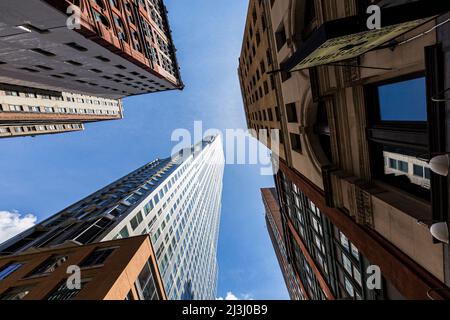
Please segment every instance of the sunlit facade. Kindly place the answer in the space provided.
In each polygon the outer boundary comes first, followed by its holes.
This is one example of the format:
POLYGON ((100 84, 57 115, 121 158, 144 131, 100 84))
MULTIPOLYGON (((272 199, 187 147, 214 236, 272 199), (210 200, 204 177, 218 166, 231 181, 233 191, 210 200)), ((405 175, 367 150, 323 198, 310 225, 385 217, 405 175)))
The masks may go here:
POLYGON ((0 255, 14 254, 42 247, 50 247, 69 242, 83 244, 122 238, 144 234, 150 235, 168 299, 199 300, 216 298, 218 266, 216 257, 221 207, 222 180, 224 168, 224 156, 220 138, 210 137, 190 148, 184 149, 167 159, 157 159, 149 163, 44 221, 38 225, 22 233, 0 246, 0 255))

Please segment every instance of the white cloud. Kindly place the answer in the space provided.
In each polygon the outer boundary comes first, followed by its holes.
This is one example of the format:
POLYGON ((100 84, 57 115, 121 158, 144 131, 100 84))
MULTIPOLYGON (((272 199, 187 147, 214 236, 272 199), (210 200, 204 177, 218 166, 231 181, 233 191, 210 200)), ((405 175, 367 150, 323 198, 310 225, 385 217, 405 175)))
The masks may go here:
POLYGON ((220 297, 215 300, 253 300, 251 294, 242 294, 240 299, 234 294, 231 292, 227 292, 227 295, 224 297, 226 298, 220 297))
POLYGON ((22 217, 22 215, 16 211, 11 212, 5 211, 0 211, 0 244, 13 237, 14 236, 27 229, 34 226, 37 220, 37 217, 31 214, 28 214, 22 217))
POLYGON ((227 292, 227 294, 225 298, 221 297, 217 298, 217 300, 240 300, 231 292, 227 292))

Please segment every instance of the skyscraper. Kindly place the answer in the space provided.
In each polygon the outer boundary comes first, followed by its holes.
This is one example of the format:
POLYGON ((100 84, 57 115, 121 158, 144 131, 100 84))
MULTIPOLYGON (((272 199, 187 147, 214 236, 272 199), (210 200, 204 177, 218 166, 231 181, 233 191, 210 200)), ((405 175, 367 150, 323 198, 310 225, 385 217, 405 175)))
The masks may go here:
POLYGON ((220 218, 222 183, 224 160, 221 139, 217 137, 208 137, 191 148, 181 150, 170 158, 156 159, 42 222, 38 225, 18 235, 0 246, 0 255, 7 255, 23 252, 32 248, 49 247, 68 242, 83 244, 122 238, 143 234, 149 234, 153 245, 166 292, 169 299, 214 299, 216 295, 218 269, 216 255, 220 218))
POLYGON ((162 0, 119 1, 93 0, 54 1, 50 0, 6 0, 0 2, 0 21, 2 25, 0 35, 0 137, 25 136, 83 130, 84 123, 118 119, 122 119, 121 97, 183 88, 165 6, 162 0), (48 100, 61 101, 56 103, 48 100))
POLYGON ((305 292, 305 288, 301 285, 301 281, 297 276, 288 260, 288 255, 286 247, 284 243, 284 235, 282 219, 277 193, 275 188, 261 189, 262 198, 265 208, 266 214, 265 216, 267 228, 285 281, 291 300, 304 300, 306 295, 305 292))
POLYGON ((2 22, 0 62, 0 82, 24 86, 60 91, 66 91, 115 99, 131 95, 183 88, 180 77, 165 6, 161 0, 122 1, 88 0, 54 1, 50 0, 7 0, 0 3, 0 21, 2 22), (75 19, 78 12, 80 20, 75 19))

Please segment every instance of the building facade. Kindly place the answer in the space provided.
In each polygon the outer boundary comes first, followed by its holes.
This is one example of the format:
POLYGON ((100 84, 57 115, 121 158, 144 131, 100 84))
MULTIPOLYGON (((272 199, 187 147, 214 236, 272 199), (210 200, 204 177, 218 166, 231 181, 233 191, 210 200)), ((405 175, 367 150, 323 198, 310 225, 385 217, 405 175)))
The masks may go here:
POLYGON ((12 256, 0 259, 0 300, 167 300, 153 250, 148 236, 136 237, 79 246, 74 244, 51 249, 41 249, 34 252, 12 256), (80 286, 71 288, 72 283, 69 277, 74 274, 73 267, 79 268, 80 274, 80 286))
POLYGON ((83 95, 65 92, 58 92, 33 88, 17 86, 6 84, 0 84, 0 137, 8 137, 46 134, 66 132, 84 129, 84 123, 123 119, 121 99, 117 100, 83 95))
MULTIPOLYGON (((271 139, 268 133, 272 129, 281 129, 281 115, 279 107, 280 104, 278 100, 281 96, 278 92, 280 89, 277 84, 275 75, 268 72, 275 69, 270 43, 271 39, 270 24, 263 5, 259 5, 257 1, 250 1, 248 10, 243 43, 239 60, 239 66, 238 71, 242 95, 248 128, 253 130, 253 135, 258 136, 261 130, 266 130, 267 132, 261 136, 264 140, 260 141, 270 148, 271 139)), ((282 146, 279 151, 281 157, 285 157, 284 150, 282 146)), ((280 143, 284 143, 283 138, 280 143)))
POLYGON ((33 0, 7 1, 0 3, 0 19, 2 23, 0 59, 0 137, 30 136, 83 130, 85 123, 98 121, 122 119, 121 97, 183 88, 168 20, 167 11, 162 0, 142 0, 138 1, 124 0, 75 0, 71 1, 33 0))
POLYGON ((2 1, 0 8, 0 19, 3 24, 1 41, 2 49, 0 53, 0 82, 28 87, 76 93, 114 99, 132 95, 183 88, 180 77, 165 6, 161 0, 130 1, 82 0, 65 1, 41 0, 21 0, 19 1, 2 1))
POLYGON ((287 252, 284 240, 284 234, 281 215, 277 193, 275 188, 261 189, 262 198, 265 208, 266 214, 265 216, 267 228, 282 272, 291 300, 305 300, 305 288, 301 283, 300 279, 297 276, 288 260, 287 252))
POLYGON ((7 255, 14 254, 35 248, 50 247, 69 242, 84 244, 122 238, 149 233, 166 291, 168 299, 215 299, 216 294, 218 270, 216 254, 220 219, 222 183, 224 160, 221 139, 217 137, 208 137, 191 148, 184 149, 167 159, 157 159, 153 161, 69 207, 32 228, 11 239, 0 246, 0 254, 7 255))
POLYGON ((274 66, 270 71, 279 85, 281 125, 285 156, 279 160, 281 170, 276 173, 277 190, 279 194, 289 260, 308 292, 308 299, 443 299, 450 298, 449 279, 449 247, 431 236, 429 228, 434 223, 448 221, 448 179, 429 171, 428 159, 433 155, 445 152, 448 144, 446 102, 443 93, 448 86, 449 75, 445 67, 449 29, 448 21, 450 8, 445 3, 434 1, 432 5, 423 1, 251 1, 250 7, 256 6, 268 17, 274 66), (380 30, 367 30, 367 7, 373 4, 380 5, 383 24, 380 30), (367 291, 368 271, 379 266, 383 280, 380 289, 367 291))

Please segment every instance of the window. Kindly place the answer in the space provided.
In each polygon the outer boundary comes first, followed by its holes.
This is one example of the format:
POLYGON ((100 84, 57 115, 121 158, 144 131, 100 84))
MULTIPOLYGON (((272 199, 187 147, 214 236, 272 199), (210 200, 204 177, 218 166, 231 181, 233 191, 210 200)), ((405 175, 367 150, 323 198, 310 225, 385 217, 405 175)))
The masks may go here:
POLYGON ((265 81, 263 83, 264 90, 264 94, 267 95, 269 92, 269 88, 268 83, 269 82, 265 81))
POLYGON ((14 262, 8 264, 1 269, 0 270, 0 281, 6 278, 17 270, 21 268, 24 265, 21 263, 14 262))
POLYGON ((354 258, 359 261, 360 257, 359 256, 359 251, 352 243, 351 245, 351 252, 354 258))
POLYGON ((431 170, 429 168, 425 168, 425 178, 429 180, 431 179, 431 170))
POLYGON ((401 161, 399 159, 398 164, 398 170, 404 172, 404 173, 408 173, 408 167, 409 167, 407 162, 401 161))
POLYGON ((424 168, 425 167, 421 166, 414 164, 413 167, 413 172, 414 176, 422 178, 424 177, 424 168))
POLYGON ((140 273, 136 282, 136 288, 141 300, 158 300, 159 298, 155 283, 151 266, 149 261, 147 261, 144 267, 140 273))
POLYGON ((286 105, 287 118, 289 123, 294 123, 298 122, 298 119, 296 109, 296 105, 295 103, 291 103, 286 105))
POLYGON ((48 274, 53 272, 67 261, 69 256, 66 254, 62 255, 54 255, 49 258, 41 264, 30 273, 29 273, 27 277, 39 276, 48 274))
POLYGON ((143 217, 141 212, 138 212, 130 221, 131 226, 133 231, 137 229, 140 224, 143 221, 143 217))
POLYGON ((19 105, 10 105, 10 111, 14 112, 18 112, 23 111, 23 107, 19 105))
POLYGON ((145 216, 146 215, 148 215, 154 207, 153 202, 153 200, 150 200, 144 207, 145 216))
POLYGON ((27 295, 28 295, 32 288, 33 287, 27 286, 22 286, 18 287, 14 287, 7 290, 4 294, 0 296, 0 300, 21 300, 27 295))
POLYGON ((343 265, 345 270, 351 275, 352 275, 352 264, 349 258, 344 254, 342 254, 343 265))
POLYGON ((343 247, 348 251, 350 248, 349 242, 347 237, 341 232, 340 233, 340 242, 343 247))
POLYGON ((346 290, 351 297, 354 297, 354 289, 352 284, 350 280, 346 277, 345 278, 345 286, 346 290))
POLYGON ((389 159, 389 167, 392 169, 397 169, 398 167, 397 160, 393 159, 389 159))
POLYGON ((290 79, 292 76, 291 72, 286 71, 282 71, 281 74, 282 82, 284 82, 290 79))
POLYGON ((80 265, 81 269, 82 268, 97 266, 102 265, 110 255, 116 248, 101 248, 97 249, 86 258, 80 265))
MULTIPOLYGON (((431 203, 431 185, 416 178, 422 171, 422 166, 425 175, 426 162, 420 163, 418 159, 421 155, 428 153, 430 148, 427 122, 428 116, 425 79, 423 76, 412 75, 373 85, 366 86, 366 100, 368 107, 369 120, 368 137, 370 142, 373 178, 378 179, 397 188, 398 192, 407 192, 431 203), (411 170, 409 167, 411 162, 411 170)), ((417 215, 421 220, 425 217, 417 215)), ((411 211, 411 215, 415 214, 411 211)))
POLYGON ((359 285, 360 286, 362 286, 362 280, 360 271, 355 267, 353 269, 353 277, 355 280, 359 285))
POLYGON ((275 34, 277 49, 279 52, 281 49, 285 44, 287 40, 286 35, 284 24, 283 22, 282 22, 275 34))
POLYGON ((275 107, 275 109, 276 121, 279 122, 281 121, 281 116, 280 112, 279 107, 275 107))
POLYGON ((19 96, 19 93, 16 91, 5 91, 6 96, 19 96))
POLYGON ((124 300, 135 300, 131 290, 130 290, 124 300))
POLYGON ((267 111, 268 113, 268 117, 269 121, 273 121, 274 120, 273 115, 272 109, 269 108, 267 111))
POLYGON ((297 152, 301 153, 302 149, 301 140, 300 135, 292 133, 290 133, 291 144, 292 150, 297 152))
POLYGON ((72 288, 70 290, 67 286, 67 280, 62 281, 54 292, 51 293, 47 298, 47 300, 70 300, 74 298, 86 285, 90 280, 91 279, 82 279, 80 289, 72 288))
POLYGON ((127 226, 123 227, 125 228, 122 228, 117 237, 118 238, 128 238, 129 236, 129 234, 127 226))

